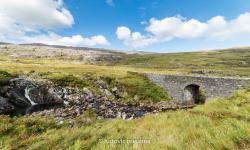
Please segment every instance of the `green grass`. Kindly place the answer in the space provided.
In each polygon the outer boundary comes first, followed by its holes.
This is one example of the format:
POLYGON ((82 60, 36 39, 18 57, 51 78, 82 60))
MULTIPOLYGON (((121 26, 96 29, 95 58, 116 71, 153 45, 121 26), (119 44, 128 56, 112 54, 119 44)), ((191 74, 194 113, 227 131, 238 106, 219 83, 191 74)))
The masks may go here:
POLYGON ((24 116, 19 118, 10 118, 5 116, 1 116, 0 130, 1 134, 0 139, 3 149, 90 149, 176 149, 180 150, 221 149, 249 149, 250 147, 250 96, 250 89, 246 89, 238 92, 232 97, 219 100, 212 100, 205 104, 197 107, 191 110, 172 111, 158 114, 159 115, 150 115, 139 119, 128 121, 124 121, 119 119, 107 120, 93 120, 89 112, 78 119, 78 123, 76 127, 70 128, 66 123, 62 125, 55 125, 53 118, 37 118, 24 116), (150 144, 113 144, 107 143, 113 139, 134 140, 149 140, 150 144))
POLYGON ((178 72, 188 74, 192 74, 201 71, 205 71, 207 75, 226 76, 250 76, 250 48, 246 48, 242 49, 232 49, 224 50, 210 51, 196 52, 182 53, 160 54, 138 55, 133 55, 126 57, 127 58, 115 64, 119 66, 121 65, 133 67, 144 68, 158 70, 166 70, 178 72))
POLYGON ((11 78, 13 78, 17 76, 16 74, 12 74, 6 71, 0 70, 0 79, 11 78))
POLYGON ((112 91, 112 88, 117 87, 118 87, 121 96, 123 96, 119 99, 124 102, 137 103, 144 102, 142 103, 147 103, 163 101, 167 101, 171 100, 166 91, 160 87, 154 84, 142 74, 130 72, 127 72, 127 74, 122 76, 117 76, 99 75, 95 73, 90 73, 89 71, 89 73, 78 75, 67 74, 61 73, 38 73, 39 77, 42 78, 46 78, 50 80, 56 84, 60 86, 73 87, 83 88, 86 87, 93 91, 96 95, 100 95, 101 94, 96 83, 99 79, 105 81, 108 86, 109 91, 112 91))
POLYGON ((166 101, 171 100, 171 99, 165 90, 160 87, 155 85, 148 79, 144 76, 140 74, 136 73, 129 72, 128 75, 122 78, 119 78, 117 79, 112 83, 118 86, 118 88, 121 88, 126 90, 130 99, 130 102, 132 98, 132 102, 141 102, 141 100, 143 100, 149 102, 153 102, 166 101))

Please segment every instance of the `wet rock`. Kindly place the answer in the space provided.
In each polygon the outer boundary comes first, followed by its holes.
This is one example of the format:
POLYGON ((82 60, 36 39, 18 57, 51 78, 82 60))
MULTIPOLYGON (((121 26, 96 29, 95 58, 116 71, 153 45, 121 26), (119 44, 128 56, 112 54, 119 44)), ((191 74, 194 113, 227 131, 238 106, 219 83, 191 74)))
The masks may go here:
POLYGON ((1 79, 0 82, 0 86, 3 86, 11 84, 10 83, 10 79, 1 79))
POLYGON ((146 113, 144 111, 138 110, 134 112, 134 117, 139 118, 137 117, 141 117, 146 113))
POLYGON ((5 83, 9 85, 0 86, 0 95, 6 97, 4 98, 8 98, 11 103, 15 106, 24 110, 24 111, 29 113, 37 110, 41 110, 40 108, 44 107, 44 105, 53 104, 62 104, 63 102, 60 98, 59 93, 57 93, 58 89, 54 88, 52 84, 51 83, 47 83, 45 84, 30 80, 22 78, 15 78, 10 80, 8 80, 10 81, 5 83), (35 105, 38 105, 35 107, 31 107, 35 105), (25 110, 26 107, 27 110, 25 110))
POLYGON ((6 93, 9 91, 10 87, 11 86, 2 86, 0 89, 0 94, 4 96, 6 96, 6 93))
POLYGON ((31 81, 24 79, 20 79, 19 78, 11 80, 10 87, 7 92, 8 94, 7 94, 13 102, 14 103, 18 105, 25 106, 28 104, 28 105, 41 104, 58 103, 62 103, 63 102, 59 97, 56 89, 51 85, 49 85, 45 84, 45 85, 37 83, 33 81, 31 81))
POLYGON ((27 99, 23 96, 25 94, 20 93, 20 90, 19 92, 14 90, 10 90, 12 91, 8 91, 7 96, 8 99, 9 97, 9 101, 13 103, 15 105, 21 107, 26 107, 30 105, 30 104, 27 99))
POLYGON ((4 114, 11 113, 14 109, 14 105, 9 102, 8 99, 1 97, 0 98, 0 114, 4 114))
POLYGON ((33 87, 35 88, 30 89, 29 94, 29 98, 30 96, 31 100, 38 104, 44 104, 55 103, 53 104, 58 103, 63 103, 62 99, 60 99, 56 92, 53 88, 54 87, 40 86, 36 86, 38 87, 33 87))

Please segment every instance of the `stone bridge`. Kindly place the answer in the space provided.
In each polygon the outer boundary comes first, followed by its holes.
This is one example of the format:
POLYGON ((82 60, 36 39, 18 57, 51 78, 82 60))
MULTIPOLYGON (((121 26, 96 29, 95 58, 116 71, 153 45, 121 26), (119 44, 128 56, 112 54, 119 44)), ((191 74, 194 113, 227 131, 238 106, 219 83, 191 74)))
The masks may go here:
POLYGON ((173 75, 166 75, 156 74, 146 73, 145 76, 149 78, 152 82, 164 88, 172 98, 174 100, 181 102, 203 103, 207 100, 214 98, 224 97, 232 95, 236 90, 244 88, 250 86, 250 78, 243 78, 221 77, 215 77, 199 76, 195 76, 173 75))

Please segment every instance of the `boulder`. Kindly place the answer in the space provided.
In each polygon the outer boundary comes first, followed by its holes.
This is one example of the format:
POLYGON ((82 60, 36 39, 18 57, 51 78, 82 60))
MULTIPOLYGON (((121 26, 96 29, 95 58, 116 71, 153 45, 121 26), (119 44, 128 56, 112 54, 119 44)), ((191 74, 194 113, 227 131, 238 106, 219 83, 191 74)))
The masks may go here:
POLYGON ((0 86, 3 86, 11 84, 10 83, 10 79, 1 79, 0 82, 0 86))
POLYGON ((6 114, 11 113, 14 109, 14 105, 9 102, 8 99, 1 97, 0 98, 0 114, 6 114))
POLYGON ((19 112, 22 114, 29 112, 39 111, 44 108, 47 108, 51 106, 51 104, 63 104, 63 99, 62 101, 61 96, 60 89, 56 88, 51 84, 53 83, 44 83, 32 80, 25 79, 21 78, 14 78, 7 81, 2 82, 0 86, 0 96, 5 98, 9 100, 7 104, 6 100, 1 99, 1 108, 13 108, 10 106, 20 109, 25 112, 19 112))
MULTIPOLYGON (((61 97, 59 90, 59 89, 54 88, 53 85, 48 84, 50 83, 45 84, 39 83, 37 82, 24 79, 15 79, 17 80, 12 80, 9 91, 8 91, 12 97, 13 101, 16 101, 24 103, 28 103, 29 105, 40 104, 48 104, 63 103, 63 100, 59 97, 61 97)), ((18 102, 13 102, 16 103, 18 102)))

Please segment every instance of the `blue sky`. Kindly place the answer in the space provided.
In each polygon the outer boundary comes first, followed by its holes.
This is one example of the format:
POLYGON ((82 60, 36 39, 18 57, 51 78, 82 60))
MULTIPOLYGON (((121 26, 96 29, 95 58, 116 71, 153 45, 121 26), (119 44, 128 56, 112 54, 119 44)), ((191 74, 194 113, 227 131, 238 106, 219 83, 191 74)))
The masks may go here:
MULTIPOLYGON (((59 40, 58 44, 65 45, 62 41, 66 41, 66 45, 79 46, 100 47, 113 49, 132 50, 138 50, 164 52, 189 51, 207 49, 225 48, 229 47, 250 45, 250 30, 247 26, 250 21, 250 0, 209 0, 205 1, 199 0, 113 0, 59 0, 61 3, 55 6, 57 11, 60 7, 59 13, 63 13, 65 18, 65 13, 62 8, 68 11, 70 15, 66 15, 66 19, 58 21, 56 25, 61 24, 60 28, 50 26, 52 21, 42 26, 26 24, 19 26, 24 19, 20 19, 6 11, 2 11, 3 14, 14 18, 18 28, 28 27, 34 30, 29 31, 22 29, 23 34, 20 39, 12 39, 8 33, 2 36, 5 41, 23 42, 34 41, 50 44, 46 38, 59 40), (98 38, 103 42, 94 42, 92 37, 98 35, 102 36, 98 38), (73 39, 83 39, 84 42, 75 42, 73 39), (214 18, 216 18, 213 24, 207 23, 214 18), (217 28, 222 22, 225 24, 217 28), (86 44, 89 40, 93 44, 86 44), (74 35, 79 35, 79 37, 73 38, 74 35)), ((0 0, 4 4, 0 5, 0 22, 1 20, 1 6, 7 5, 4 0, 0 0)), ((63 17, 55 17, 50 20, 61 18, 63 17)), ((14 4, 15 0, 9 2, 14 4)), ((44 0, 49 3, 50 0, 44 0)), ((43 7, 48 6, 46 3, 43 7)), ((28 8, 34 7, 30 5, 28 8)))

